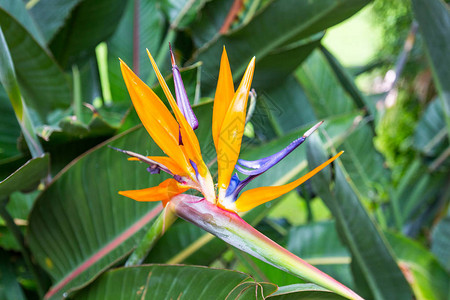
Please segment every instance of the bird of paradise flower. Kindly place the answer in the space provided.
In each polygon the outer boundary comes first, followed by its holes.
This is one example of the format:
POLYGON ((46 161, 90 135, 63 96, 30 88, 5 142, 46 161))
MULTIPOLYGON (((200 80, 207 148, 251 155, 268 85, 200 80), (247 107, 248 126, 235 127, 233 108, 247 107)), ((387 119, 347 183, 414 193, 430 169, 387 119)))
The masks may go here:
POLYGON ((165 209, 215 235, 230 244, 274 266, 322 286, 350 299, 363 299, 350 289, 286 250, 259 232, 239 217, 238 213, 247 211, 257 206, 277 198, 299 186, 339 157, 343 152, 339 153, 305 175, 285 185, 262 187, 242 191, 249 182, 268 170, 284 158, 306 140, 323 122, 318 123, 278 153, 253 161, 238 159, 245 125, 247 105, 255 66, 255 58, 252 58, 236 91, 234 89, 231 71, 225 47, 222 54, 218 81, 214 101, 212 129, 213 139, 218 158, 218 181, 216 189, 211 174, 202 157, 198 140, 194 131, 200 125, 190 105, 172 50, 170 50, 176 98, 175 100, 149 51, 147 51, 155 73, 173 112, 174 116, 152 90, 121 60, 120 65, 124 80, 136 111, 144 126, 152 138, 167 156, 144 156, 130 151, 117 149, 132 157, 129 160, 139 160, 149 165, 148 170, 153 175, 162 171, 172 176, 155 187, 137 190, 120 191, 119 194, 138 201, 162 201, 165 209), (182 194, 190 189, 198 190, 204 197, 182 194), (241 181, 235 169, 247 177, 241 181))

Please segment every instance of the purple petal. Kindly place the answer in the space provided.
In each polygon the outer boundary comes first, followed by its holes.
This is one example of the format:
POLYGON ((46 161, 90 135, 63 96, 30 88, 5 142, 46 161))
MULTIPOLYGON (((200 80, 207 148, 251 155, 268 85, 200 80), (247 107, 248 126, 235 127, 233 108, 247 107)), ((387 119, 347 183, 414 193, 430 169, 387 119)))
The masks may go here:
MULTIPOLYGON (((238 187, 241 182, 239 178, 237 173, 235 173, 230 180, 230 182, 226 191, 226 192, 225 196, 227 197, 231 195, 234 195, 237 187, 238 187)), ((235 201, 237 198, 233 200, 235 201)))
POLYGON ((246 175, 250 175, 242 181, 240 181, 236 173, 231 179, 225 195, 230 201, 234 202, 244 187, 254 179, 272 167, 284 158, 289 154, 296 148, 306 140, 323 122, 323 120, 311 128, 301 137, 297 139, 292 142, 285 148, 277 153, 267 157, 258 160, 250 161, 239 159, 237 163, 243 166, 236 165, 235 168, 240 172, 246 175))
POLYGON ((172 50, 170 46, 171 61, 172 63, 173 78, 174 80, 175 89, 177 104, 180 110, 190 125, 194 130, 198 128, 198 121, 193 111, 188 98, 181 76, 180 72, 177 65, 176 66, 174 55, 172 50))
POLYGON ((277 153, 262 159, 251 161, 240 159, 237 162, 236 169, 243 174, 248 175, 258 175, 263 173, 276 164, 284 158, 305 141, 307 137, 315 131, 323 122, 322 120, 310 129, 301 137, 297 139, 292 142, 285 148, 277 153))
POLYGON ((199 174, 197 164, 191 160, 190 159, 190 163, 192 167, 193 167, 196 174, 196 178, 198 179, 199 174))

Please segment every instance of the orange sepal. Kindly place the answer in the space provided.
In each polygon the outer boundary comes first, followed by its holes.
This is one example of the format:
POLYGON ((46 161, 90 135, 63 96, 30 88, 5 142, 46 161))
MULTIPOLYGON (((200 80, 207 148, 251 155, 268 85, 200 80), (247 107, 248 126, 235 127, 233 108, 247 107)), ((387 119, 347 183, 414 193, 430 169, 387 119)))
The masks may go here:
POLYGON ((234 204, 237 212, 242 212, 247 211, 257 206, 277 198, 282 195, 292 190, 312 177, 340 156, 344 152, 342 151, 322 164, 298 179, 290 183, 280 186, 276 186, 262 187, 253 189, 243 192, 234 204))
POLYGON ((222 127, 223 122, 227 112, 233 99, 234 93, 234 88, 232 75, 229 62, 226 51, 224 46, 221 59, 220 68, 217 86, 214 101, 212 129, 212 133, 215 146, 217 151, 218 146, 220 131, 222 127))
POLYGON ((162 201, 164 206, 169 202, 171 198, 188 190, 191 186, 182 185, 177 181, 171 178, 170 178, 157 185, 159 186, 143 189, 136 190, 118 191, 119 194, 127 197, 137 201, 146 202, 162 201))
POLYGON ((239 86, 235 93, 230 105, 221 125, 217 150, 218 172, 218 178, 219 198, 223 198, 227 187, 230 181, 234 167, 238 159, 245 125, 247 102, 253 76, 255 64, 255 57, 250 62, 246 70, 239 86))
POLYGON ((205 176, 207 171, 206 166, 203 161, 199 144, 198 140, 193 130, 180 110, 171 92, 157 66, 156 63, 147 48, 147 52, 159 82, 168 101, 174 113, 179 125, 179 129, 181 132, 184 148, 188 157, 197 164, 198 170, 201 176, 205 176))
POLYGON ((188 174, 194 172, 186 156, 179 145, 179 125, 166 107, 154 92, 143 82, 137 76, 122 60, 120 64, 124 80, 136 111, 144 126, 149 134, 158 145, 166 154, 179 163, 188 174))

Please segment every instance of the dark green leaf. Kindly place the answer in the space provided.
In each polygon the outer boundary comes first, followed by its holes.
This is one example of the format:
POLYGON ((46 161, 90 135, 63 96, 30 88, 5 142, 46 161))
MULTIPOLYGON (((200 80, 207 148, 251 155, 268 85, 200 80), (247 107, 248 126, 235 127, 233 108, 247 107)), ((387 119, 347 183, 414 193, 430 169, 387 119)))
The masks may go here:
POLYGON ((347 249, 341 243, 338 237, 335 227, 334 222, 319 222, 291 228, 289 232, 288 239, 287 249, 311 264, 317 267, 337 280, 350 287, 354 286, 349 266, 350 260, 350 256, 347 249))
MULTIPOLYGON (((107 41, 108 49, 108 73, 110 82, 112 98, 115 102, 122 101, 129 102, 129 97, 121 74, 118 57, 120 58, 130 66, 139 75, 141 79, 145 80, 153 70, 146 51, 147 48, 154 56, 158 52, 161 46, 166 47, 168 55, 168 45, 161 45, 161 41, 163 37, 164 27, 163 18, 156 1, 148 0, 141 0, 137 2, 140 6, 138 18, 139 23, 135 25, 134 12, 134 3, 137 1, 128 1, 125 11, 115 32, 107 41), (133 26, 138 26, 139 32, 138 41, 133 39, 133 26), (134 58, 133 45, 137 47, 139 58, 134 58), (139 62, 138 66, 134 65, 134 60, 139 62)), ((161 71, 165 75, 170 69, 161 71)))
POLYGON ((262 60, 273 51, 313 34, 321 31, 345 19, 360 9, 369 2, 362 0, 348 0, 344 1, 332 0, 309 2, 299 2, 295 0, 281 0, 270 2, 245 25, 224 35, 218 36, 200 49, 197 60, 203 61, 204 65, 202 87, 202 91, 209 93, 215 89, 215 79, 218 73, 220 60, 220 54, 224 45, 226 46, 235 80, 239 78, 243 73, 247 64, 254 55, 257 59, 256 75, 258 71, 258 62, 262 60))
MULTIPOLYGON (((152 202, 137 202, 119 195, 117 191, 144 188, 154 186, 168 177, 164 175, 152 175, 147 172, 144 164, 128 161, 125 155, 107 147, 103 144, 77 159, 58 175, 50 186, 38 198, 30 215, 28 236, 29 244, 36 259, 53 278, 54 286, 48 293, 49 297, 60 298, 62 294, 78 287, 93 279, 106 268, 127 255, 140 240, 161 208, 160 204, 152 202)), ((113 146, 144 154, 162 155, 162 151, 151 140, 144 128, 140 127, 122 134, 108 143, 113 146)), ((200 124, 211 124, 211 104, 197 106, 196 111, 200 124)), ((210 141, 211 125, 200 126, 197 132, 201 145, 205 147, 205 141, 210 141)))
POLYGON ((261 90, 265 91, 271 88, 275 88, 284 83, 286 79, 311 53, 320 43, 323 34, 319 33, 307 39, 303 39, 280 47, 271 51, 261 59, 258 62, 252 85, 257 91, 261 90))
POLYGON ((56 33, 62 28, 72 12, 75 8, 83 0, 39 0, 36 4, 31 7, 30 12, 33 16, 35 21, 39 26, 42 33, 46 41, 49 43, 56 33))
POLYGON ((262 299, 272 293, 276 290, 276 286, 269 284, 261 284, 254 281, 249 275, 234 271, 192 266, 150 265, 146 266, 122 268, 106 272, 90 286, 76 295, 76 299, 130 299, 138 297, 142 299, 222 299, 228 298, 231 299, 262 299))
POLYGON ((315 300, 341 300, 346 299, 341 296, 333 293, 321 287, 314 284, 292 284, 294 285, 284 286, 280 287, 276 292, 268 297, 268 299, 279 300, 298 300, 302 299, 315 300))
POLYGON ((25 5, 25 1, 16 1, 0 0, 0 7, 4 10, 10 15, 19 23, 23 26, 26 31, 28 31, 31 36, 38 42, 41 47, 45 48, 46 45, 44 37, 41 32, 40 28, 38 28, 29 11, 25 5))
MULTIPOLYGON (((374 115, 376 111, 374 106, 369 104, 365 97, 356 85, 352 76, 328 50, 323 46, 319 48, 324 55, 330 65, 342 87, 343 87, 350 96, 354 102, 356 107, 362 110, 370 111, 370 113, 374 115)), ((373 119, 369 124, 373 127, 373 119)), ((370 114, 367 111, 366 115, 370 114)))
POLYGON ((323 54, 319 51, 315 51, 301 66, 296 72, 297 77, 315 112, 317 117, 321 119, 339 114, 347 113, 355 110, 355 106, 353 102, 342 87, 340 85, 331 68, 327 62, 323 54))
POLYGON ((161 1, 161 7, 168 17, 171 25, 171 27, 181 29, 185 27, 194 20, 198 13, 198 12, 203 6, 207 0, 194 1, 184 0, 167 0, 165 1, 161 1))
POLYGON ((359 193, 363 200, 368 201, 380 201, 383 193, 386 191, 390 176, 390 172, 384 165, 384 160, 380 153, 375 148, 373 143, 374 135, 371 127, 367 124, 361 124, 358 128, 348 135, 338 150, 344 150, 346 154, 341 157, 342 162, 346 167, 346 171, 352 180, 355 191, 359 193))
POLYGON ((17 146, 17 141, 20 136, 21 132, 19 124, 15 116, 14 111, 2 87, 0 87, 0 165, 5 162, 12 159, 22 156, 22 154, 19 150, 17 146))
POLYGON ((51 42, 50 47, 54 55, 63 67, 67 68, 79 58, 84 58, 93 52, 94 48, 101 42, 107 39, 115 30, 119 22, 118 21, 122 15, 127 1, 116 0, 112 1, 108 0, 85 0, 72 11, 69 18, 65 23, 64 27, 55 35, 51 42))
POLYGON ((419 24, 420 30, 425 41, 428 56, 432 70, 434 81, 436 85, 442 105, 446 120, 448 134, 450 134, 450 67, 450 58, 448 54, 450 51, 450 14, 448 4, 441 0, 413 0, 412 5, 415 16, 419 24))
POLYGON ((0 298, 6 300, 25 300, 26 298, 24 293, 18 281, 17 280, 15 272, 11 262, 12 257, 5 251, 0 249, 0 298))
POLYGON ((47 49, 38 44, 34 38, 5 8, 0 2, 0 25, 2 29, 11 54, 18 81, 23 95, 27 104, 32 108, 39 112, 44 121, 49 111, 58 108, 64 108, 68 107, 71 101, 71 93, 70 86, 64 74, 57 64, 49 54, 47 49))
MULTIPOLYGON (((411 299, 410 289, 398 266, 390 248, 377 225, 356 195, 347 181, 341 166, 335 165, 334 171, 335 181, 335 187, 331 189, 331 168, 327 168, 310 179, 314 189, 327 205, 336 219, 337 228, 341 238, 352 254, 352 261, 362 276, 355 279, 362 279, 367 283, 369 290, 366 296, 378 299, 411 299)), ((308 162, 311 168, 323 163, 327 158, 317 136, 312 136, 307 144, 308 154, 308 162)), ((357 291, 361 293, 358 289, 358 280, 357 283, 357 291)))
POLYGON ((26 191, 35 188, 39 183, 41 179, 48 175, 49 169, 49 156, 50 155, 46 154, 42 156, 30 160, 20 168, 4 180, 0 182, 0 198, 4 198, 8 196, 12 193, 16 191, 26 191))
POLYGON ((450 254, 448 250, 450 247, 450 216, 448 215, 437 224, 432 233, 432 245, 431 249, 447 272, 450 272, 450 254))
POLYGON ((442 102, 435 98, 428 106, 425 111, 415 129, 414 142, 414 147, 427 156, 436 156, 448 146, 448 133, 446 129, 444 112, 442 108, 442 102))

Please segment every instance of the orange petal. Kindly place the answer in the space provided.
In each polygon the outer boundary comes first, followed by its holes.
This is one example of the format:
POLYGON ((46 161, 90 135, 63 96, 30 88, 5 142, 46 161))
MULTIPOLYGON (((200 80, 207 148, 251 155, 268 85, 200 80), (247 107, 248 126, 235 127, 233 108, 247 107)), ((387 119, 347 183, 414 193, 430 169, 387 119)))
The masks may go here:
MULTIPOLYGON (((168 168, 173 174, 179 175, 181 176, 186 175, 184 170, 180 167, 176 161, 169 157, 159 156, 148 156, 146 157, 161 164, 168 168)), ((130 161, 140 161, 140 159, 136 157, 131 157, 127 159, 130 161)))
POLYGON ((148 202, 159 201, 163 201, 164 206, 173 197, 186 191, 191 187, 183 185, 171 178, 164 181, 158 186, 144 189, 136 190, 119 191, 119 194, 130 198, 137 201, 148 202))
POLYGON ((194 131, 187 121, 184 116, 181 112, 173 96, 157 66, 156 63, 147 48, 147 52, 152 64, 154 70, 157 76, 159 82, 180 126, 179 129, 181 132, 183 142, 185 150, 189 158, 193 160, 197 165, 202 176, 205 175, 205 167, 202 159, 201 154, 199 143, 194 131))
POLYGON ((212 132, 215 146, 217 151, 218 146, 219 136, 222 125, 227 112, 231 103, 233 99, 234 93, 234 87, 233 82, 232 75, 225 47, 224 46, 223 50, 220 66, 219 76, 214 100, 213 117, 212 132))
POLYGON ((285 185, 279 186, 262 187, 249 190, 242 193, 235 203, 236 211, 239 212, 247 211, 259 205, 275 199, 280 196, 292 190, 309 179, 328 165, 340 156, 344 152, 342 151, 336 155, 305 175, 298 179, 292 182, 285 185))
POLYGON ((248 96, 251 86, 255 64, 255 58, 253 58, 249 64, 238 88, 232 100, 221 126, 218 141, 217 153, 218 167, 218 177, 219 199, 225 198, 225 192, 230 180, 239 155, 245 124, 247 104, 248 96))
POLYGON ((178 144, 179 134, 179 125, 165 106, 155 93, 133 73, 131 69, 121 60, 120 64, 125 83, 136 111, 144 126, 153 139, 166 154, 179 163, 187 173, 193 173, 193 170, 186 156, 178 144))
POLYGON ((153 58, 147 48, 147 52, 159 82, 166 96, 178 122, 184 146, 181 146, 188 158, 196 164, 197 170, 200 176, 198 178, 190 173, 189 173, 192 180, 199 182, 203 194, 208 201, 214 203, 216 198, 215 195, 214 186, 211 175, 207 167, 202 158, 199 143, 194 131, 181 112, 163 77, 160 72, 153 58))

